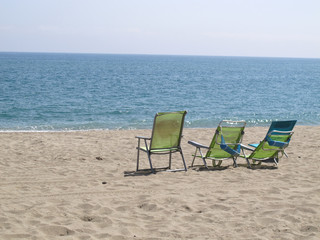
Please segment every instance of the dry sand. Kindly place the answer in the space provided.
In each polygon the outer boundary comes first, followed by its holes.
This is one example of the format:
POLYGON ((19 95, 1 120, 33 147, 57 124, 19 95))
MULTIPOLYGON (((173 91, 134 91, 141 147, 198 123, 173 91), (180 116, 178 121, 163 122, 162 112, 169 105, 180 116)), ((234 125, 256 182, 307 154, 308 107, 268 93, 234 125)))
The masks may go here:
MULTIPOLYGON (((230 166, 221 170, 199 171, 191 168, 186 172, 145 174, 126 176, 125 172, 134 171, 136 166, 136 135, 150 136, 152 130, 62 132, 48 133, 29 132, 25 133, 0 133, 1 146, 0 151, 0 239, 320 239, 320 126, 297 126, 290 145, 287 150, 289 158, 282 157, 278 169, 266 164, 260 169, 252 170, 245 168, 245 159, 238 159, 239 167, 233 169, 231 160, 223 162, 223 166, 230 166)), ((209 144, 215 129, 185 129, 182 145, 187 165, 190 166, 194 148, 186 143, 189 139, 205 144, 209 144)), ((243 143, 254 143, 263 138, 268 128, 246 128, 243 143)), ((178 167, 183 167, 179 154, 175 154, 172 161, 178 167)), ((165 165, 167 159, 154 157, 155 166, 165 165)), ((142 167, 147 167, 146 153, 142 157, 142 167)))

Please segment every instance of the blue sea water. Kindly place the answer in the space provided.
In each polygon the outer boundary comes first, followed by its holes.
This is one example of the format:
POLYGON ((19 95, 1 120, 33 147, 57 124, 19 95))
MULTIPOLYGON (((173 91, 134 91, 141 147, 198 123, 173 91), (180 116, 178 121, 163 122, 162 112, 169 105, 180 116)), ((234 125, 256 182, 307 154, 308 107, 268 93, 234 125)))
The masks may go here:
POLYGON ((155 113, 165 111, 188 110, 185 127, 195 128, 200 127, 216 127, 221 119, 246 120, 249 126, 268 126, 272 120, 297 119, 299 125, 320 125, 320 59, 261 58, 249 57, 166 56, 160 55, 134 55, 35 53, 0 53, 0 131, 52 131, 99 129, 136 129, 151 128, 155 113))

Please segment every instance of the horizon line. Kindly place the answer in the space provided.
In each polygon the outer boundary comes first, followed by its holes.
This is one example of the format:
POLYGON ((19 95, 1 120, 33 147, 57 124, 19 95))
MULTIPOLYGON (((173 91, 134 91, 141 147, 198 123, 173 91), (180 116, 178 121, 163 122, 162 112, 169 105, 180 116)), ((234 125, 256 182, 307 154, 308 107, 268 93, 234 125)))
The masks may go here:
POLYGON ((0 53, 20 53, 47 54, 78 54, 99 55, 131 55, 160 56, 175 56, 204 57, 229 57, 250 58, 275 58, 296 59, 320 59, 320 57, 295 57, 275 56, 254 56, 234 55, 211 55, 191 54, 170 54, 150 53, 117 53, 87 52, 64 52, 36 51, 0 51, 0 53))

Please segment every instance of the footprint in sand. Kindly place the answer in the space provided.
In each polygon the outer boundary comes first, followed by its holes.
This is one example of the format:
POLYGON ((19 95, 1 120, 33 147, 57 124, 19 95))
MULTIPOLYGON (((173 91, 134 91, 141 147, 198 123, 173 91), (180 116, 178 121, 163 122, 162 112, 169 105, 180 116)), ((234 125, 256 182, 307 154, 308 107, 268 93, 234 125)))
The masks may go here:
POLYGON ((52 236, 66 236, 74 234, 74 231, 71 230, 65 227, 61 226, 54 226, 46 225, 48 226, 44 226, 40 227, 40 230, 47 235, 52 236))
POLYGON ((155 204, 154 204, 145 203, 141 204, 138 206, 139 208, 144 210, 147 211, 156 211, 157 209, 157 205, 155 204))
POLYGON ((314 226, 308 225, 307 226, 303 226, 301 229, 302 232, 310 232, 308 233, 313 232, 318 232, 318 228, 314 226))

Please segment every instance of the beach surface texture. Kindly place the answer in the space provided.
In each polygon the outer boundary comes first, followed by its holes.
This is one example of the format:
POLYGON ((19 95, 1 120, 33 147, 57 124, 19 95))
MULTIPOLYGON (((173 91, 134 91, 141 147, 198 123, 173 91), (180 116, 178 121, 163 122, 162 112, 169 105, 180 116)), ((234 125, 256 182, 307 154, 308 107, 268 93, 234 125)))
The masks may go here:
MULTIPOLYGON (((143 172, 135 174, 137 140, 135 136, 151 136, 151 130, 115 130, 60 132, 0 132, 0 153, 0 239, 305 239, 320 239, 320 126, 296 126, 289 146, 286 151, 289 157, 282 157, 277 168, 268 162, 254 170, 246 168, 246 160, 238 158, 239 167, 233 168, 231 159, 222 163, 223 168, 205 170, 200 167, 188 168, 188 172, 143 172)), ((187 165, 191 166, 192 156, 195 149, 187 143, 190 139, 208 145, 216 129, 196 129, 184 128, 182 146, 187 165)), ((245 131, 243 144, 256 143, 266 135, 267 127, 247 127, 245 131)), ((155 167, 166 166, 167 156, 156 157, 152 158, 155 167)), ((179 154, 174 154, 172 159, 173 167, 182 167, 182 162, 179 154)), ((145 153, 141 153, 141 168, 149 167, 145 153)), ((199 165, 203 162, 198 159, 194 164, 199 165)))

